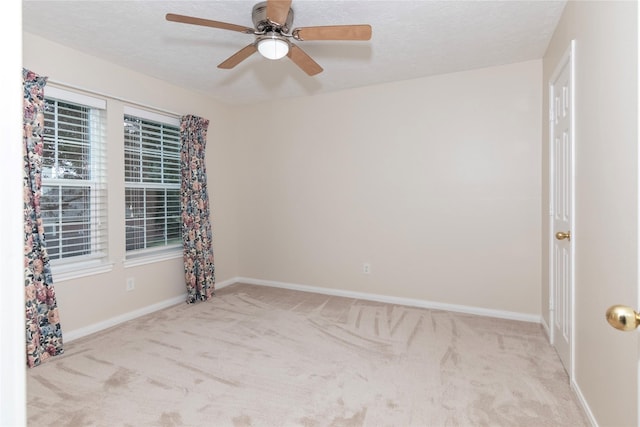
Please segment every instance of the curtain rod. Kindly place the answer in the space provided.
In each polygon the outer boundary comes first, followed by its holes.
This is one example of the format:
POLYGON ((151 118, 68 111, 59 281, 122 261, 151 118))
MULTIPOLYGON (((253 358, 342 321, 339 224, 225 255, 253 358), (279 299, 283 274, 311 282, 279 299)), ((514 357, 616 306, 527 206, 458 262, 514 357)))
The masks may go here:
POLYGON ((46 83, 57 87, 61 89, 69 89, 83 92, 89 94, 106 98, 111 99, 132 105, 154 111, 155 112, 173 116, 176 118, 180 118, 185 114, 181 114, 151 106, 124 98, 111 95, 99 92, 94 90, 90 90, 66 83, 58 81, 54 79, 48 79, 46 83))

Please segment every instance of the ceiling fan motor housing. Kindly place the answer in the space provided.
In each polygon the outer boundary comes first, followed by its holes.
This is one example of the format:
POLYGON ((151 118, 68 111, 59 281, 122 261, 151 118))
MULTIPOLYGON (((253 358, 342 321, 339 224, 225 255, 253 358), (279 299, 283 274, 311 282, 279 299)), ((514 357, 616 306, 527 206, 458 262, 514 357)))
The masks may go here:
POLYGON ((275 32, 287 34, 291 28, 294 16, 293 8, 289 9, 288 15, 285 23, 280 25, 279 27, 275 27, 267 18, 266 14, 267 6, 267 1, 256 4, 253 8, 252 13, 252 19, 255 27, 258 32, 275 32))

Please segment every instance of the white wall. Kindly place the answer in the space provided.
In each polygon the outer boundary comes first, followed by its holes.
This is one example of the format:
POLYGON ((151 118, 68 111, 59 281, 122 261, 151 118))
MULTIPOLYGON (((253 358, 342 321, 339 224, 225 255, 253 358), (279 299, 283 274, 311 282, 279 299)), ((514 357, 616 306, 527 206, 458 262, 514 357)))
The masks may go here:
POLYGON ((0 354, 0 426, 21 426, 26 424, 26 383, 25 379, 26 363, 24 295, 24 247, 22 185, 23 155, 20 141, 22 137, 22 92, 21 53, 22 39, 20 23, 21 19, 21 1, 11 0, 3 3, 0 23, 4 36, 12 42, 3 46, 3 65, 0 69, 0 79, 3 83, 0 87, 0 138, 3 142, 2 156, 0 156, 0 166, 2 181, 0 188, 2 236, 0 240, 0 340, 2 347, 0 354))
MULTIPOLYGON (((605 320, 605 311, 612 304, 624 304, 637 308, 638 224, 638 27, 637 2, 617 1, 595 2, 571 1, 567 5, 544 58, 544 80, 546 84, 572 39, 576 40, 575 122, 576 164, 576 220, 572 236, 575 242, 575 385, 586 401, 596 422, 601 426, 637 426, 638 394, 637 372, 638 368, 637 333, 625 334, 610 327, 605 320)), ((545 224, 543 231, 543 272, 542 301, 543 313, 548 322, 548 240, 552 232, 545 224)), ((543 165, 543 202, 548 200, 548 165, 546 161, 543 165)), ((544 160, 548 159, 548 122, 543 120, 544 160)), ((548 116, 547 99, 545 93, 543 118, 548 116)), ((545 202, 542 211, 549 212, 545 202)))
MULTIPOLYGON (((214 219, 214 236, 216 271, 217 281, 223 281, 238 275, 235 212, 235 191, 228 179, 236 173, 233 149, 230 143, 231 129, 229 115, 223 106, 200 94, 185 90, 128 70, 30 34, 24 33, 23 66, 41 75, 48 76, 51 84, 61 83, 179 114, 194 114, 210 119, 206 156, 212 215, 214 219)), ((124 165, 122 122, 123 107, 126 103, 116 99, 107 99, 108 128, 109 210, 109 255, 114 267, 109 273, 62 281, 57 280, 54 272, 54 284, 57 295, 63 333, 72 336, 74 332, 153 305, 186 297, 186 291, 181 257, 140 266, 125 268, 124 189, 124 165), (125 292, 125 280, 134 277, 136 290, 125 292)))
POLYGON ((243 108, 241 120, 250 122, 240 143, 239 206, 239 237, 240 271, 245 277, 415 299, 535 315, 540 315, 541 91, 541 60, 376 86, 243 108), (371 263, 371 275, 362 274, 363 262, 371 263))

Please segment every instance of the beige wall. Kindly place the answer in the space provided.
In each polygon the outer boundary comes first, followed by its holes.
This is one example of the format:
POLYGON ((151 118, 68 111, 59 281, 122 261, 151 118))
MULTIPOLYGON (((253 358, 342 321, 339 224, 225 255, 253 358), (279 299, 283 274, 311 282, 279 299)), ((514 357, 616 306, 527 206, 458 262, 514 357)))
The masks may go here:
MULTIPOLYGON (((111 64, 32 35, 25 33, 23 47, 23 66, 39 74, 48 76, 52 84, 64 83, 95 92, 180 114, 194 114, 210 119, 206 157, 212 214, 215 218, 214 237, 217 281, 222 281, 238 275, 236 232, 235 192, 229 177, 236 173, 233 151, 229 113, 223 106, 208 98, 111 64)), ((123 101, 108 99, 108 110, 109 228, 110 260, 114 265, 112 272, 82 278, 55 282, 63 331, 75 331, 159 303, 186 295, 181 258, 134 267, 124 268, 124 165, 122 122, 123 101), (125 292, 125 280, 134 277, 136 290, 125 292)))
MULTIPOLYGON (((569 2, 542 64, 537 61, 408 81, 250 107, 225 107, 202 96, 119 67, 24 33, 23 65, 51 79, 175 112, 197 114, 211 119, 207 160, 212 198, 218 282, 240 276, 543 315, 548 322, 548 267, 546 209, 548 193, 546 82, 572 38, 577 40, 576 117, 576 356, 575 385, 600 425, 637 425, 637 336, 612 330, 604 321, 603 312, 611 303, 637 304, 638 213, 637 90, 637 4, 633 2, 569 2), (362 275, 362 262, 371 262, 371 275, 362 275)), ((115 189, 110 191, 113 272, 55 284, 65 330, 78 329, 184 294, 180 260, 124 269, 121 219, 124 209, 115 189), (125 277, 136 276, 137 291, 124 293, 125 277)), ((110 139, 110 167, 119 168, 121 140, 110 139)), ((122 102, 112 102, 110 108, 121 109, 122 102)))
POLYGON ((243 120, 249 121, 241 146, 242 172, 239 176, 239 249, 241 274, 251 278, 393 296, 536 315, 540 314, 540 264, 541 60, 382 85, 249 107, 243 110, 243 120), (363 262, 371 263, 371 275, 362 274, 363 262))
MULTIPOLYGON (((540 182, 541 60, 383 85, 279 102, 277 108, 270 104, 226 108, 212 100, 25 33, 24 65, 52 80, 179 113, 194 113, 211 119, 207 156, 213 206, 217 277, 219 282, 237 276, 415 299, 537 316, 540 312, 540 182), (371 263, 371 275, 362 274, 363 262, 371 263)), ((56 283, 64 330, 83 328, 181 295, 184 289, 180 259, 124 269, 122 179, 110 181, 110 232, 113 272, 56 283), (136 291, 125 292, 125 278, 136 277, 136 291)), ((121 101, 111 100, 110 109, 109 169, 116 177, 122 176, 121 101)))
MULTIPOLYGON (((638 19, 636 2, 595 2, 571 1, 567 6, 544 58, 544 78, 545 86, 572 38, 576 40, 575 118, 576 206, 576 220, 573 233, 575 244, 575 384, 589 406, 599 426, 624 426, 637 425, 637 369, 638 363, 637 334, 625 334, 609 327, 604 316, 607 307, 614 304, 637 305, 638 233, 638 86, 638 19)), ((545 223, 542 236, 543 244, 542 304, 543 312, 548 322, 548 237, 552 234, 545 223)), ((543 201, 548 200, 548 142, 545 136, 543 159, 543 201)), ((548 135, 548 123, 543 119, 543 135, 548 135)), ((543 118, 548 116, 546 92, 543 118)), ((545 203, 541 212, 549 212, 545 203)))

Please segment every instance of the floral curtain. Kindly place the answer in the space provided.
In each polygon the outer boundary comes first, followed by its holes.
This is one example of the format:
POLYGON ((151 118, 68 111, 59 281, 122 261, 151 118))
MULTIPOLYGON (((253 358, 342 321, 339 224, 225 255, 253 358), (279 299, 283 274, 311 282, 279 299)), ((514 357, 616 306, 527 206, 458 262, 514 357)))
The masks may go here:
POLYGON ((23 69, 23 145, 24 167, 23 179, 24 197, 24 222, 25 244, 24 251, 26 319, 26 338, 27 366, 35 367, 53 356, 63 353, 63 345, 62 334, 49 260, 46 248, 43 222, 40 209, 43 144, 44 112, 44 88, 48 78, 39 76, 29 70, 23 69))
POLYGON ((214 258, 212 242, 212 232, 206 176, 205 157, 205 149, 207 132, 209 120, 191 115, 182 116, 180 129, 181 149, 181 201, 182 229, 184 256, 184 267, 187 292, 187 303, 193 303, 199 300, 206 301, 214 295, 215 277, 214 258))

